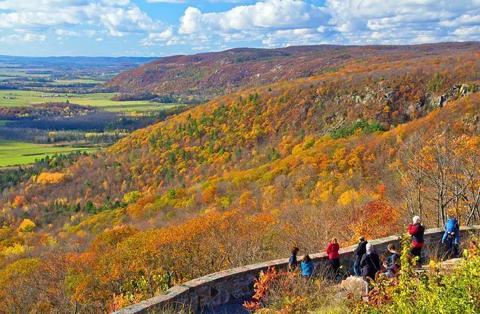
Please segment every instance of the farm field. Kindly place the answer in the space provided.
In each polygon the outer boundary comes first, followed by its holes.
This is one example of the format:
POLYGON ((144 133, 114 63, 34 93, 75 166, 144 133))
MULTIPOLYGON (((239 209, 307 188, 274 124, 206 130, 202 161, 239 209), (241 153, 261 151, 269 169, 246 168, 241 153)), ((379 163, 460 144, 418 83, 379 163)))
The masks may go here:
POLYGON ((66 102, 67 100, 71 103, 82 105, 95 107, 106 111, 115 112, 150 111, 172 108, 178 106, 178 104, 165 104, 147 101, 115 101, 111 99, 116 94, 112 93, 99 93, 83 94, 49 93, 36 91, 18 90, 0 90, 0 107, 20 107, 29 106, 33 104, 52 102, 66 102))
POLYGON ((102 92, 101 85, 119 73, 152 60, 152 58, 72 58, 66 57, 40 58, 0 56, 0 109, 5 109, 0 116, 0 168, 31 164, 47 155, 66 153, 74 151, 93 151, 112 144, 132 131, 160 121, 170 115, 185 109, 186 105, 175 103, 163 103, 146 100, 111 100, 118 94, 102 92), (86 110, 85 108, 69 107, 67 103, 91 107, 97 110, 86 110), (38 104, 47 104, 47 106, 36 106, 38 104), (11 110, 7 108, 24 108, 11 110))
POLYGON ((44 73, 37 73, 38 69, 18 68, 4 68, 0 67, 0 77, 4 79, 9 78, 7 79, 16 78, 47 78, 50 76, 45 71, 49 71, 49 69, 42 69, 44 73))
POLYGON ((104 81, 94 79, 86 78, 80 78, 76 79, 66 79, 54 80, 50 85, 55 86, 72 85, 74 84, 78 85, 87 84, 87 85, 94 84, 100 84, 104 82, 104 81))
POLYGON ((50 156, 56 153, 66 153, 74 151, 85 151, 89 152, 97 150, 97 148, 85 147, 63 146, 47 144, 37 144, 13 141, 0 140, 0 167, 4 167, 29 164, 33 163, 36 159, 40 159, 50 155, 50 156))

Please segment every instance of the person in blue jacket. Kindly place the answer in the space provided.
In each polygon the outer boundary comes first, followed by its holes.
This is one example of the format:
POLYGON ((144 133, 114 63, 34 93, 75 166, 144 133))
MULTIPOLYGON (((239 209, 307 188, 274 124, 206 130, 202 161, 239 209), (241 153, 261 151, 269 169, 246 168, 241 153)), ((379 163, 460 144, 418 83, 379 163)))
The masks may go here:
POLYGON ((288 270, 293 271, 297 268, 298 264, 297 257, 298 251, 299 253, 299 248, 297 247, 293 247, 291 251, 291 255, 289 259, 288 270))
POLYGON ((309 278, 313 275, 314 269, 314 265, 309 255, 305 255, 300 265, 301 273, 303 277, 308 279, 309 278))
POLYGON ((459 224, 457 219, 453 215, 449 215, 449 217, 445 225, 445 230, 442 238, 442 242, 446 247, 446 258, 455 258, 459 256, 460 232, 459 224))

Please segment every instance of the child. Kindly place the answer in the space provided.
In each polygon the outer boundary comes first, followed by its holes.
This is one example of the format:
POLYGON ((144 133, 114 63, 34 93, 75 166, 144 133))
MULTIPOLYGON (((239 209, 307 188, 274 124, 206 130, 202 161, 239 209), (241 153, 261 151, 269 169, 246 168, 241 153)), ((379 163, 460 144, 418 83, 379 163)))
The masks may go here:
POLYGON ((303 277, 308 279, 309 278, 313 275, 314 267, 314 265, 309 255, 305 255, 300 265, 301 271, 301 273, 303 277))

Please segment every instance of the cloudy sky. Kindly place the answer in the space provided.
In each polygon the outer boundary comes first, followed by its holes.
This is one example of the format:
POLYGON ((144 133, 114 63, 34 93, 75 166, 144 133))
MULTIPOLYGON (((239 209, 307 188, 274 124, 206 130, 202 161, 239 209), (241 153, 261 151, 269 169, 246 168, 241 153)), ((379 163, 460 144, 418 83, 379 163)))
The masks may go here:
POLYGON ((463 41, 480 40, 480 0, 167 0, 0 0, 0 54, 40 56, 54 55, 121 56, 160 56, 220 50, 236 47, 281 47, 291 45, 316 44, 389 44, 424 43, 443 41, 463 41))

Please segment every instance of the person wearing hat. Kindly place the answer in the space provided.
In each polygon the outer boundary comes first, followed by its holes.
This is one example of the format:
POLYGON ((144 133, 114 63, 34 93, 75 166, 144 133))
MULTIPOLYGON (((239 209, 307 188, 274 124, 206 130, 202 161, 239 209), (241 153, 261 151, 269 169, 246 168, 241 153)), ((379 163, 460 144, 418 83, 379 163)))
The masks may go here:
POLYGON ((360 263, 360 264, 362 271, 362 275, 367 282, 368 278, 372 280, 374 280, 377 272, 380 271, 381 267, 380 259, 373 246, 371 243, 367 243, 366 246, 366 252, 362 257, 360 263))
POLYGON ((421 224, 421 220, 419 216, 413 216, 413 223, 408 225, 408 232, 411 236, 412 243, 411 244, 411 255, 416 258, 417 265, 421 265, 421 257, 422 249, 424 245, 424 237, 425 227, 421 224))

